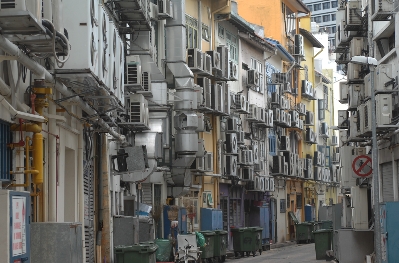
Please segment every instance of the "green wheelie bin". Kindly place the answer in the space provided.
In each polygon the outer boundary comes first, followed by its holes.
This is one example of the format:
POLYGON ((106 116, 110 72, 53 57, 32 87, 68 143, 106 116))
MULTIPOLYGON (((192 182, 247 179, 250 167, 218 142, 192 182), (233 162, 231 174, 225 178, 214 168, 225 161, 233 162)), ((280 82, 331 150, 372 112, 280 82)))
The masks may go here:
POLYGON ((214 258, 218 260, 218 262, 224 262, 226 258, 226 252, 228 244, 228 232, 223 230, 215 230, 215 236, 216 234, 214 245, 214 258))
POLYGON ((234 253, 237 258, 240 253, 240 257, 244 257, 245 253, 248 256, 252 253, 254 257, 256 253, 262 245, 261 242, 261 233, 257 242, 257 235, 259 232, 257 229, 253 228, 234 228, 232 229, 231 229, 233 236, 233 245, 234 253))
POLYGON ((261 256, 263 249, 262 238, 262 234, 263 228, 256 226, 258 227, 248 227, 249 230, 252 231, 253 241, 254 239, 255 245, 255 253, 252 255, 255 256, 257 250, 261 256))
POLYGON ((295 224, 296 230, 296 240, 298 244, 301 243, 309 243, 311 239, 312 239, 311 234, 313 230, 313 224, 308 222, 305 222, 301 223, 295 224))
POLYGON ((332 229, 321 229, 313 232, 315 240, 316 260, 320 260, 324 259, 325 260, 327 256, 326 257, 326 252, 327 250, 331 250, 332 240, 332 229))
POLYGON ((210 261, 212 261, 214 257, 215 239, 216 237, 215 232, 211 231, 200 231, 200 233, 204 236, 205 240, 205 246, 203 247, 201 247, 201 258, 203 262, 210 261))
POLYGON ((129 263, 133 262, 148 263, 156 263, 156 252, 158 247, 156 244, 148 242, 149 243, 142 243, 130 246, 119 246, 115 247, 115 253, 116 263, 129 263))
POLYGON ((171 258, 172 252, 172 244, 170 240, 166 239, 157 239, 156 238, 155 243, 158 247, 158 248, 156 252, 156 258, 157 262, 169 262, 171 258))

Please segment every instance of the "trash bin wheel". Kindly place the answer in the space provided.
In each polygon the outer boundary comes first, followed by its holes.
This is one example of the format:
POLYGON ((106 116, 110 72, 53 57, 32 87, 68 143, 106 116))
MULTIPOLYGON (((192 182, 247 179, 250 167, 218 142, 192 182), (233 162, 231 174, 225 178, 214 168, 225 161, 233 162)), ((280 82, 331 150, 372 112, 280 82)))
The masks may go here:
POLYGON ((223 263, 224 261, 225 263, 226 257, 224 254, 221 258, 223 263))
POLYGON ((259 249, 259 254, 261 255, 263 250, 264 249, 259 249))
POLYGON ((256 251, 253 251, 252 254, 254 258, 256 255, 256 251))
POLYGON ((242 258, 243 256, 244 258, 244 252, 240 252, 242 258))
POLYGON ((238 256, 238 252, 235 252, 234 250, 234 255, 236 259, 238 256))

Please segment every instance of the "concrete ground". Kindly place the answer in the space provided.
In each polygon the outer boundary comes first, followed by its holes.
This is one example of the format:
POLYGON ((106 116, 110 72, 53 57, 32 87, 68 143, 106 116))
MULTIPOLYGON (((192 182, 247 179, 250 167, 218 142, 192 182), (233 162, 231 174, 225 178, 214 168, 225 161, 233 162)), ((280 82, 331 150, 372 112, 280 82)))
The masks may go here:
POLYGON ((271 250, 265 251, 262 252, 262 255, 257 254, 255 257, 250 256, 250 257, 239 258, 229 257, 225 262, 238 263, 244 262, 259 263, 315 263, 326 262, 326 260, 316 260, 315 247, 315 243, 307 244, 302 244, 298 245, 294 243, 289 242, 284 245, 279 247, 272 246, 271 250))

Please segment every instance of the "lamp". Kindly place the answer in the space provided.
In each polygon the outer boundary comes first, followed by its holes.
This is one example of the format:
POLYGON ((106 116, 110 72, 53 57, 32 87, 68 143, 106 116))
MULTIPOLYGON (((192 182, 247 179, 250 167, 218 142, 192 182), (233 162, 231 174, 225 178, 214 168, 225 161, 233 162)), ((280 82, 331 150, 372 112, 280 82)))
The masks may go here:
POLYGON ((378 150, 376 128, 376 106, 375 95, 374 76, 375 68, 377 65, 377 60, 372 57, 359 56, 355 56, 351 58, 351 62, 355 64, 367 65, 371 65, 370 69, 371 79, 371 108, 372 128, 372 160, 373 178, 374 196, 373 194, 374 204, 374 243, 376 255, 377 262, 381 261, 381 227, 379 205, 379 175, 378 170, 379 166, 378 161, 378 150))

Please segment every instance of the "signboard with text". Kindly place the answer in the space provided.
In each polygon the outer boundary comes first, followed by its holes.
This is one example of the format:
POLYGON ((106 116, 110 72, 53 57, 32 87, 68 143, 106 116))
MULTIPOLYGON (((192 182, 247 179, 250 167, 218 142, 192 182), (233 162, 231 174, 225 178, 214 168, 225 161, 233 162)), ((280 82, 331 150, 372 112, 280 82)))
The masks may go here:
POLYGON ((12 231, 12 255, 13 257, 25 254, 26 252, 26 224, 25 220, 26 210, 26 198, 21 196, 12 196, 12 227, 11 225, 12 231))

